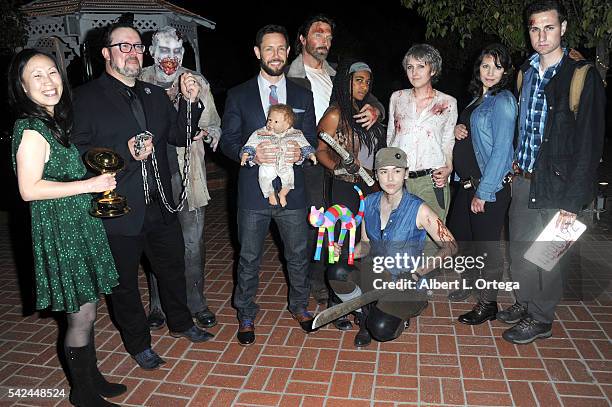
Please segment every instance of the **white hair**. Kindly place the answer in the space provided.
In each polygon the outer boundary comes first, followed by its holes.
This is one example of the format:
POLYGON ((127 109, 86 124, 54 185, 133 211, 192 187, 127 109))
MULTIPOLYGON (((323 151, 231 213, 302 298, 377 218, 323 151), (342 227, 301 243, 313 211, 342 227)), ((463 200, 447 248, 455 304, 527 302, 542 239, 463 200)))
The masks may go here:
POLYGON ((182 43, 182 38, 177 30, 173 27, 169 26, 166 26, 161 28, 153 34, 152 39, 152 44, 153 48, 157 47, 159 39, 162 37, 169 37, 173 38, 182 43))

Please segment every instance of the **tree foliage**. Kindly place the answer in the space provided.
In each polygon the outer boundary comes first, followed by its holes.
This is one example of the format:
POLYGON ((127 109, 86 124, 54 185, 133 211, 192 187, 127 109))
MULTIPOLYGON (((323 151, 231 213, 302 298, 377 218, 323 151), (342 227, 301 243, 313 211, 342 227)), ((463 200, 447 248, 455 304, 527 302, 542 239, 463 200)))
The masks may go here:
MULTIPOLYGON (((402 0, 403 5, 410 9, 415 9, 427 22, 426 38, 447 38, 451 32, 455 34, 460 46, 464 48, 467 42, 472 40, 472 36, 479 31, 494 35, 513 52, 527 52, 527 33, 523 16, 523 11, 529 0, 402 0)), ((564 38, 568 46, 577 47, 596 48, 600 70, 607 70, 609 50, 612 46, 612 8, 607 0, 561 0, 568 12, 568 29, 564 38)))

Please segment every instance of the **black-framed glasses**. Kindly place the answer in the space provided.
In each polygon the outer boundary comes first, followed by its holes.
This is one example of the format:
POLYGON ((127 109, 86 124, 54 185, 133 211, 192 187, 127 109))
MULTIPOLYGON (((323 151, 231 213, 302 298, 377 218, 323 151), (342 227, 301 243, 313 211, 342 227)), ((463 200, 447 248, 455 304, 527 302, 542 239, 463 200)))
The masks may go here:
POLYGON ((133 47, 137 54, 143 54, 145 51, 146 47, 145 45, 140 43, 136 44, 127 43, 123 42, 124 43, 118 43, 109 45, 108 48, 118 46, 121 52, 124 53, 130 53, 133 47))

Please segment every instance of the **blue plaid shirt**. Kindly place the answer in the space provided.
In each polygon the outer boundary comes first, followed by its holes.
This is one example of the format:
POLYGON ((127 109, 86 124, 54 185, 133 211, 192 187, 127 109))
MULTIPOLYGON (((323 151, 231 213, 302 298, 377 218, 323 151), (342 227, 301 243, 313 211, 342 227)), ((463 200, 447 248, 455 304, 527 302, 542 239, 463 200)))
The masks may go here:
POLYGON ((547 103, 544 88, 556 73, 563 59, 554 65, 547 68, 545 72, 541 76, 539 71, 540 59, 540 55, 536 53, 529 58, 532 74, 532 78, 531 83, 523 83, 523 91, 529 86, 529 92, 526 102, 528 103, 526 117, 520 117, 519 119, 524 121, 523 126, 519 126, 520 135, 517 157, 517 161, 520 168, 525 171, 532 172, 535 161, 542 141, 547 114, 547 103))

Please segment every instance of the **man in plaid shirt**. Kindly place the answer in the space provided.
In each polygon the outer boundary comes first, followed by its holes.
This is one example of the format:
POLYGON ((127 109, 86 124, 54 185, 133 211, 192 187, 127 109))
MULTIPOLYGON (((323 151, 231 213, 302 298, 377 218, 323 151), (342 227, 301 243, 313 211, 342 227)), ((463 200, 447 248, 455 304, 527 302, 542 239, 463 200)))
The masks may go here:
POLYGON ((562 261, 550 272, 543 271, 523 258, 524 253, 555 215, 560 213, 556 226, 561 234, 573 226, 578 212, 592 201, 595 193, 596 171, 602 152, 605 123, 605 96, 601 79, 595 69, 588 69, 580 99, 578 112, 574 115, 569 106, 570 84, 575 70, 587 62, 572 60, 560 44, 567 27, 565 9, 555 0, 539 0, 527 6, 526 15, 531 44, 536 53, 527 60, 521 68, 523 79, 521 89, 517 89, 519 104, 517 149, 509 219, 511 277, 521 285, 515 293, 517 303, 497 314, 497 319, 515 325, 503 333, 503 339, 516 344, 527 344, 539 338, 551 337, 555 310, 563 294, 562 261))

